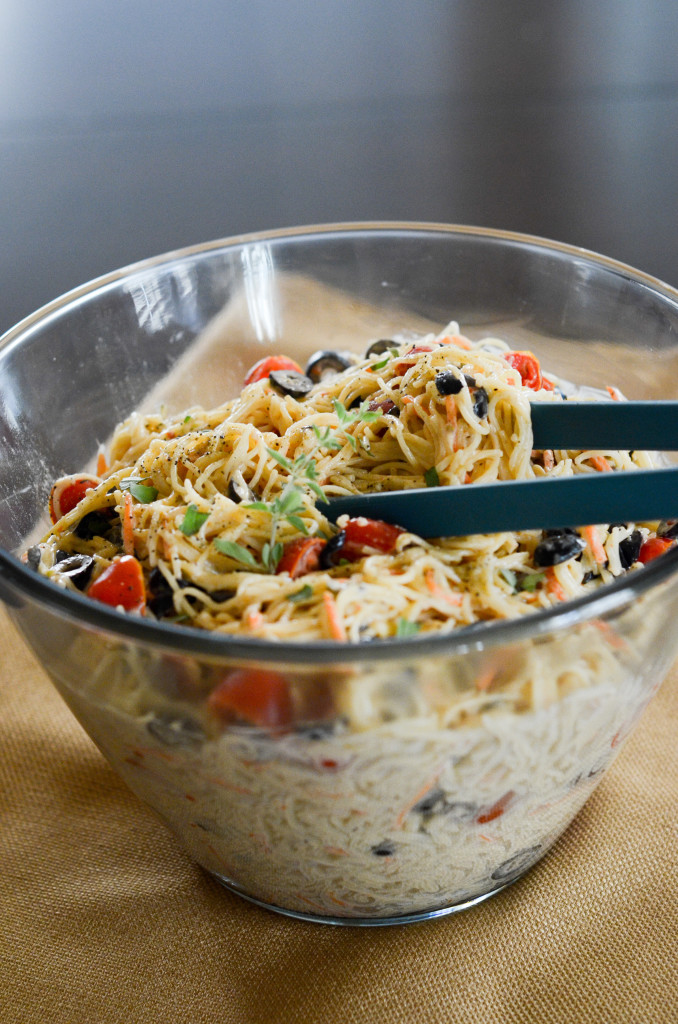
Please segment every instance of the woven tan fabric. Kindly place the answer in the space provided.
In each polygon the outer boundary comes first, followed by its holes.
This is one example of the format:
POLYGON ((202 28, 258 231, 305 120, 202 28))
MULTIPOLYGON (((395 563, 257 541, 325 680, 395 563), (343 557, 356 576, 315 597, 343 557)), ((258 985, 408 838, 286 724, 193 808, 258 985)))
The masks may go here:
POLYGON ((68 711, 0 611, 0 915, 0 1021, 4 1024, 203 1024, 405 1022, 588 1024, 678 1021, 678 761, 678 672, 674 670, 598 790, 554 850, 524 879, 475 909, 425 924, 379 929, 336 928, 293 921, 257 908, 223 890, 185 856, 162 824, 124 787, 68 711))

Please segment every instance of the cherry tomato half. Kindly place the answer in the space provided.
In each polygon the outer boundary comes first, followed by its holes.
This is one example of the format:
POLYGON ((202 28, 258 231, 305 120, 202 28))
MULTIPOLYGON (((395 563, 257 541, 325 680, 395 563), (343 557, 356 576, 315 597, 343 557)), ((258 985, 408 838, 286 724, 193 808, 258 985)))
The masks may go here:
POLYGON ((49 498, 49 513, 51 521, 55 523, 74 508, 84 496, 87 491, 99 485, 101 481, 99 477, 85 474, 67 476, 59 479, 52 486, 49 498))
POLYGON ((553 386, 550 381, 545 380, 542 375, 538 359, 531 352, 515 351, 504 353, 504 358, 519 373, 524 386, 536 391, 542 389, 553 390, 553 386))
POLYGON ((241 719, 258 726, 269 728, 279 728, 290 723, 293 718, 293 707, 289 684, 283 676, 272 669, 236 669, 225 677, 212 692, 208 699, 208 708, 225 722, 241 719))
POLYGON ((402 528, 385 522, 364 517, 348 518, 348 520, 343 528, 344 534, 344 541, 340 550, 340 556, 350 561, 360 559, 371 552, 390 553, 394 548, 398 537, 405 532, 402 528))
POLYGON ((86 592, 89 597, 114 607, 122 607, 125 611, 141 613, 145 606, 146 598, 143 572, 139 562, 133 555, 125 555, 115 559, 89 586, 86 592))
POLYGON ((654 537, 648 539, 642 545, 638 557, 639 562, 646 564, 662 554, 675 545, 675 541, 667 538, 654 537))
POLYGON ((320 554, 328 541, 318 537, 300 537, 286 544, 279 562, 276 568, 276 573, 288 572, 293 579, 318 569, 320 561, 320 554))
POLYGON ((272 371, 279 370, 290 370, 303 373, 301 367, 292 359, 283 355, 275 355, 262 358, 251 367, 244 378, 244 386, 248 385, 254 382, 266 379, 272 371))

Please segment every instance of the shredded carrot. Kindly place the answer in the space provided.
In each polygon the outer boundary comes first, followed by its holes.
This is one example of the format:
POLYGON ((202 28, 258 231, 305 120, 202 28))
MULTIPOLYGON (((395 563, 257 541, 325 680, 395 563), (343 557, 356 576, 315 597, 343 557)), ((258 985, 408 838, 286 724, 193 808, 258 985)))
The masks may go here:
POLYGON ((330 634, 332 638, 341 641, 347 641, 345 629, 338 612, 337 606, 333 595, 328 591, 323 592, 323 601, 329 629, 330 634))
POLYGON ((402 399, 403 404, 414 404, 414 398, 410 395, 404 395, 403 394, 402 399))
POLYGON ((547 593, 553 596, 560 601, 567 601, 567 594, 559 581, 555 573, 554 567, 550 566, 546 570, 547 585, 546 587, 547 593))
POLYGON ((457 419, 457 406, 453 395, 445 395, 445 405, 447 421, 451 424, 456 425, 457 419))
POLYGON ((133 498, 130 492, 126 491, 123 497, 123 549, 126 555, 134 555, 135 551, 134 546, 133 498))
POLYGON ((328 895, 330 899, 334 903, 342 907, 346 907, 347 903, 336 896, 333 892, 329 892, 328 895))
POLYGON ((491 664, 483 670, 480 675, 476 677, 475 683, 476 689, 483 692, 489 689, 498 673, 497 665, 491 664))
POLYGON ((253 610, 248 613, 247 618, 248 627, 253 630, 259 628, 264 622, 263 616, 259 610, 253 610))
POLYGON ((619 401, 621 397, 619 392, 617 388, 614 387, 607 384, 606 389, 614 401, 619 401))
POLYGON ((442 767, 439 767, 432 777, 426 782, 416 794, 402 809, 399 813, 396 819, 396 827, 401 828, 408 814, 416 804, 420 802, 433 787, 437 783, 442 771, 442 767))
POLYGON ((97 455, 96 472, 98 476, 104 476, 107 471, 108 467, 107 460, 104 452, 102 448, 100 448, 97 455))
POLYGON ((611 467, 607 459, 603 456, 592 456, 589 460, 591 464, 597 471, 604 472, 611 471, 611 467))
POLYGON ((455 335, 449 337, 450 343, 454 344, 458 347, 468 351, 471 350, 472 346, 471 342, 468 339, 461 335, 455 335))
POLYGON ((428 589, 432 596, 443 600, 450 604, 459 607, 463 602, 463 598, 461 594, 456 594, 451 591, 446 590, 435 581, 435 577, 434 570, 429 568, 425 571, 424 576, 425 582, 428 589))
POLYGON ((627 650, 629 646, 627 642, 617 631, 611 624, 603 620, 595 620, 593 624, 603 635, 606 640, 614 649, 623 650, 627 650))
POLYGON ((607 560, 607 555, 598 535, 596 526, 586 526, 583 531, 592 554, 595 560, 598 564, 604 564, 607 560))

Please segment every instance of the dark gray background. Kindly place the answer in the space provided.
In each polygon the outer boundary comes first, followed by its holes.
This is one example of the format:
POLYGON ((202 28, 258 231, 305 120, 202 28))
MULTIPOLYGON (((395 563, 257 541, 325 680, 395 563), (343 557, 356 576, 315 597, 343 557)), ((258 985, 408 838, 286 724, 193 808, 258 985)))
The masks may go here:
POLYGON ((668 0, 395 0, 193 0, 192 4, 158 0, 2 0, 0 10, 0 331, 70 287, 127 263, 171 249, 235 233, 336 220, 434 220, 507 228, 558 239, 607 253, 678 286, 678 6, 668 0))

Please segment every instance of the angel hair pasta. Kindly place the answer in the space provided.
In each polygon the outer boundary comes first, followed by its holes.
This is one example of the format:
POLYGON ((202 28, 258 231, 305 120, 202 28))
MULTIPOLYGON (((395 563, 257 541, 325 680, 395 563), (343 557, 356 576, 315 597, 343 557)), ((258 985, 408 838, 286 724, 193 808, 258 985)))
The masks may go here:
POLYGON ((452 322, 438 335, 377 340, 362 357, 342 352, 317 352, 304 370, 285 356, 266 357, 249 370, 241 394, 214 409, 192 408, 177 416, 131 414, 114 432, 108 457, 100 455, 98 475, 79 474, 56 481, 50 498, 51 530, 26 556, 33 566, 56 583, 135 614, 213 631, 284 641, 338 640, 356 642, 453 629, 481 620, 515 617, 577 597, 650 559, 674 543, 671 524, 614 524, 556 531, 526 531, 426 540, 393 524, 357 517, 330 522, 324 513, 326 498, 361 492, 559 476, 653 466, 650 453, 621 451, 533 451, 529 401, 563 402, 569 385, 542 371, 534 354, 514 351, 494 337, 473 343, 452 322))

